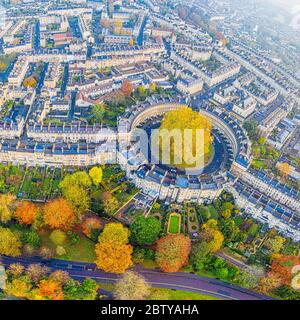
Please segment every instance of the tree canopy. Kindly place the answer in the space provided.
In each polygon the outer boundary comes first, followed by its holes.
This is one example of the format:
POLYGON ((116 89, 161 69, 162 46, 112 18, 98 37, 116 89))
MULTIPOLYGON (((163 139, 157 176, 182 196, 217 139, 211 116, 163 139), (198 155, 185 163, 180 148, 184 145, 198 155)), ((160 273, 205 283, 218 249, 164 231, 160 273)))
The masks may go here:
POLYGON ((211 152, 212 137, 211 134, 212 126, 211 121, 206 117, 197 112, 195 112, 190 108, 183 108, 166 113, 162 121, 159 129, 161 138, 160 141, 160 153, 166 156, 170 155, 170 163, 174 163, 180 167, 195 167, 197 164, 194 159, 195 156, 205 159, 211 152), (163 143, 169 133, 170 135, 174 129, 180 131, 180 137, 172 139, 169 142, 170 152, 168 146, 163 143), (198 147, 196 142, 198 133, 197 130, 203 130, 203 146, 202 144, 198 147), (191 139, 184 139, 187 128, 191 130, 191 139), (181 139, 181 145, 182 151, 177 150, 180 146, 180 141, 174 141, 181 139), (196 152, 202 152, 196 155, 196 152))
POLYGON ((90 208, 90 198, 88 194, 88 189, 92 186, 92 181, 88 173, 81 171, 72 174, 66 175, 62 181, 61 180, 60 186, 63 195, 73 206, 77 214, 80 215, 90 208))
POLYGON ((127 79, 123 81, 121 88, 121 90, 124 95, 129 97, 133 91, 134 88, 132 84, 129 80, 127 80, 127 79))
POLYGON ((150 287, 147 283, 143 276, 131 271, 127 271, 122 277, 121 279, 116 282, 115 288, 114 295, 117 300, 144 300, 148 298, 150 294, 150 287))
POLYGON ((38 207, 34 204, 30 202, 26 201, 24 201, 17 207, 15 215, 17 219, 20 224, 29 225, 33 224, 38 215, 38 211, 39 211, 38 207))
POLYGON ((168 235, 162 238, 157 241, 156 256, 156 261, 161 270, 165 272, 176 272, 182 267, 188 264, 188 260, 189 254, 191 250, 191 242, 190 238, 181 234, 176 235, 168 235))
POLYGON ((99 242, 110 242, 118 244, 127 244, 129 240, 129 234, 130 234, 129 230, 120 223, 108 223, 110 224, 106 224, 102 232, 99 237, 99 242))
POLYGON ((21 254, 21 247, 22 245, 20 240, 18 236, 12 232, 9 228, 6 228, 0 227, 0 254, 8 255, 13 257, 18 256, 21 254))
POLYGON ((0 197, 0 222, 5 223, 9 222, 13 217, 14 212, 13 207, 14 202, 15 198, 13 195, 9 194, 1 194, 0 197))
POLYGON ((64 199, 63 198, 59 198, 54 200, 53 200, 45 205, 43 209, 43 214, 45 223, 49 225, 51 228, 56 229, 68 230, 72 228, 75 223, 77 219, 73 209, 71 205, 64 199))
POLYGON ((89 171, 89 175, 92 180, 94 185, 97 186, 102 182, 102 178, 103 174, 102 169, 99 167, 96 166, 92 168, 89 171))
POLYGON ((160 221, 156 218, 152 216, 153 217, 147 217, 147 218, 141 215, 138 215, 134 220, 130 227, 131 235, 131 239, 139 245, 149 244, 147 245, 149 245, 154 243, 158 238, 161 231, 161 225, 160 221))
POLYGON ((97 267, 107 272, 117 273, 121 274, 125 272, 128 267, 132 266, 132 259, 131 257, 133 250, 132 246, 130 245, 119 243, 115 243, 111 241, 106 241, 104 242, 100 242, 96 245, 95 249, 96 255, 96 259, 95 264, 96 262, 97 267))
POLYGON ((204 241, 199 241, 193 245, 190 257, 190 263, 198 270, 199 270, 203 269, 205 261, 206 261, 210 254, 210 248, 208 243, 204 241))
POLYGON ((129 230, 120 223, 110 223, 106 224, 102 232, 99 237, 99 241, 95 248, 96 256, 96 260, 95 262, 98 268, 102 269, 107 272, 124 273, 126 269, 132 265, 132 254, 133 250, 132 246, 128 244, 129 238, 129 230))
POLYGON ((221 231, 219 230, 217 221, 213 219, 209 219, 206 223, 202 225, 202 229, 200 232, 200 239, 207 242, 209 246, 210 252, 213 253, 219 250, 222 246, 224 239, 224 237, 221 231))
POLYGON ((96 104, 92 107, 91 114, 91 123, 95 124, 96 123, 101 123, 105 115, 105 110, 106 106, 103 104, 96 104))

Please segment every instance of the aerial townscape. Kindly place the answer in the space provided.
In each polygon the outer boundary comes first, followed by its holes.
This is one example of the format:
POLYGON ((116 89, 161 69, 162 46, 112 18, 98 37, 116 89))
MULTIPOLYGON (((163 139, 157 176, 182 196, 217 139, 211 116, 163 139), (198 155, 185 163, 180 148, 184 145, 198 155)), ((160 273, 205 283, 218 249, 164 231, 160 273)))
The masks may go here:
MULTIPOLYGON (((300 17, 279 0, 1 0, 0 8, 0 300, 300 300, 300 17), (203 133, 203 165, 193 171, 187 157, 177 164, 176 138, 169 139, 170 163, 165 163, 152 147, 163 154, 163 136, 155 145, 152 133, 188 129, 196 137, 200 129, 203 133)), ((180 140, 180 147, 195 152, 195 142, 188 145, 180 140)))

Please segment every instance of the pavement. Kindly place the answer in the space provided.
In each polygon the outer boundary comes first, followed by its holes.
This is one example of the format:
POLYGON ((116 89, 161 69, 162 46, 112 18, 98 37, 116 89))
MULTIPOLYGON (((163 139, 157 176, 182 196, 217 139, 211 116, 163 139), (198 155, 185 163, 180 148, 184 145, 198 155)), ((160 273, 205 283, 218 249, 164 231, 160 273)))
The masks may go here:
MULTIPOLYGON (((138 265, 131 269, 143 275, 149 284, 153 287, 175 289, 208 295, 217 298, 225 300, 272 300, 272 298, 237 286, 220 280, 204 277, 189 273, 182 272, 174 273, 165 273, 161 272, 157 269, 147 269, 138 265)), ((122 276, 117 274, 104 272, 104 271, 96 269, 95 264, 69 261, 53 259, 49 260, 43 260, 38 257, 17 257, 17 258, 0 255, 0 264, 1 264, 7 267, 13 263, 19 263, 25 266, 35 263, 42 263, 48 266, 51 271, 58 270, 64 270, 68 272, 72 278, 83 281, 86 278, 90 278, 100 283, 114 283, 122 276)))

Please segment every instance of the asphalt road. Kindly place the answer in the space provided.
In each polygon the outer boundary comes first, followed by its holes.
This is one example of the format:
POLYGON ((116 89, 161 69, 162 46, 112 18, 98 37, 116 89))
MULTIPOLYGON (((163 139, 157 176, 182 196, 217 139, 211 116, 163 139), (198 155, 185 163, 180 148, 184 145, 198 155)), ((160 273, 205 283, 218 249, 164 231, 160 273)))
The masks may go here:
MULTIPOLYGON (((226 300, 271 300, 271 298, 243 288, 215 279, 203 277, 188 273, 163 273, 156 269, 146 269, 137 265, 136 267, 132 269, 143 275, 149 284, 154 287, 183 290, 203 294, 226 300)), ((52 270, 63 270, 68 271, 71 277, 78 280, 82 280, 85 278, 91 278, 100 283, 113 283, 120 278, 120 275, 109 273, 96 269, 94 264, 53 259, 48 261, 44 261, 37 257, 30 258, 22 257, 14 258, 0 255, 0 263, 5 266, 8 266, 13 263, 20 263, 25 266, 34 263, 44 263, 52 270)))
MULTIPOLYGON (((197 276, 193 274, 180 272, 174 273, 163 273, 155 269, 146 269, 138 266, 132 269, 144 276, 147 281, 151 286, 161 288, 175 289, 182 290, 209 295, 220 299, 229 300, 271 300, 271 298, 243 288, 215 279, 197 276)), ((8 266, 13 263, 20 263, 26 267, 30 264, 35 263, 44 263, 52 270, 67 270, 73 279, 82 280, 85 278, 91 278, 101 283, 113 283, 120 278, 120 275, 109 273, 96 269, 94 264, 53 259, 48 261, 44 261, 37 257, 29 258, 25 257, 15 258, 0 255, 0 263, 5 266, 8 266)))

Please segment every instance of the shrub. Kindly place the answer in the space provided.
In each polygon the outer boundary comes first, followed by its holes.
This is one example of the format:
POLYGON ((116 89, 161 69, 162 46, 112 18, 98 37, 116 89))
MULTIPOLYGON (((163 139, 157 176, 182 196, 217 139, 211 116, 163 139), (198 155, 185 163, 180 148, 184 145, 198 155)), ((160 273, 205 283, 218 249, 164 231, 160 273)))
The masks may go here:
POLYGON ((66 238, 66 234, 63 231, 59 230, 55 230, 51 232, 50 237, 51 241, 56 245, 59 246, 57 245, 61 245, 65 242, 66 238))
POLYGON ((64 247, 62 246, 57 246, 56 251, 57 255, 61 256, 66 254, 66 251, 64 247))

